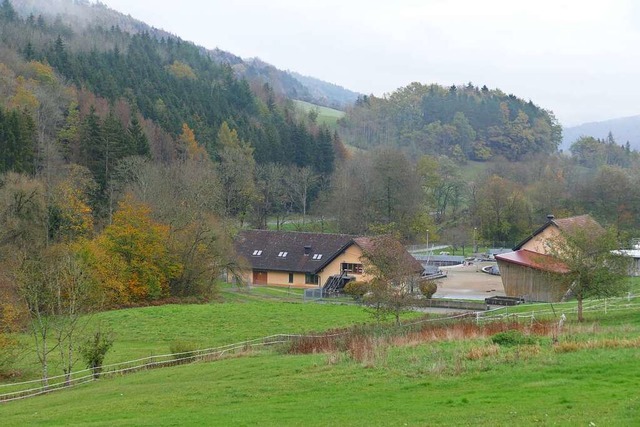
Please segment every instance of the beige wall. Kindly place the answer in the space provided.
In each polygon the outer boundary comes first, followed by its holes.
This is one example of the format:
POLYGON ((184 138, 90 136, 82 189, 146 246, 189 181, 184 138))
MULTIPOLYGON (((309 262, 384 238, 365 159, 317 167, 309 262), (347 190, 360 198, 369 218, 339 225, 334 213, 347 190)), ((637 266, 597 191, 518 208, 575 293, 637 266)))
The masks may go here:
POLYGON ((267 279, 269 285, 287 285, 298 286, 305 285, 305 274, 299 273, 294 273, 293 278, 293 283, 289 283, 289 272, 268 271, 267 279))
POLYGON ((524 245, 520 248, 523 249, 538 253, 545 254, 549 254, 550 250, 549 242, 552 242, 557 239, 560 234, 559 229, 555 225, 551 225, 546 228, 540 233, 534 237, 524 245))
MULTIPOLYGON (((322 270, 318 273, 320 277, 319 285, 323 286, 326 281, 330 276, 342 274, 340 269, 342 263, 348 263, 363 264, 362 257, 363 252, 359 246, 355 244, 353 244, 337 257, 322 270)), ((363 274, 349 273, 347 274, 354 276, 356 281, 367 281, 371 279, 363 270, 363 274)))
MULTIPOLYGON (((322 287, 330 276, 341 274, 340 268, 342 263, 347 263, 362 264, 362 250, 358 245, 352 244, 322 270, 318 272, 319 279, 318 286, 322 287)), ((294 280, 292 284, 289 283, 289 272, 273 271, 268 271, 267 276, 267 281, 268 285, 300 286, 310 286, 305 283, 305 274, 301 273, 294 273, 294 280)), ((349 273, 351 275, 355 276, 357 281, 366 281, 371 279, 364 271, 363 274, 349 273)), ((243 278, 245 282, 251 284, 253 279, 252 270, 243 274, 243 278)))

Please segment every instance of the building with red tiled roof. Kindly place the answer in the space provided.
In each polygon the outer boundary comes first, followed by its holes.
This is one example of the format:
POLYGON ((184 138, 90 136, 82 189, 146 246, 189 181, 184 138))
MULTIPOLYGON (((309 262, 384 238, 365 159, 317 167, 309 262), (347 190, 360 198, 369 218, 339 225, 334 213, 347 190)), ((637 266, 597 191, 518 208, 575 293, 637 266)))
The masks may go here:
MULTIPOLYGON (((245 260, 251 270, 244 273, 243 281, 257 285, 275 285, 305 287, 316 287, 324 285, 330 277, 344 274, 350 276, 352 280, 365 281, 369 280, 363 261, 363 253, 372 250, 375 246, 375 238, 353 236, 349 235, 301 232, 290 232, 263 230, 242 230, 238 234, 234 244, 237 254, 245 260)), ((394 247, 400 256, 405 258, 406 264, 418 274, 423 270, 421 264, 411 256, 398 241, 394 247)))
POLYGON ((584 215, 560 219, 556 219, 550 215, 546 223, 513 248, 514 251, 494 256, 498 263, 503 284, 507 296, 520 297, 530 301, 556 302, 562 300, 569 290, 569 285, 553 278, 569 272, 566 265, 550 255, 551 244, 562 238, 562 233, 580 229, 588 230, 597 234, 605 231, 590 215, 584 215))

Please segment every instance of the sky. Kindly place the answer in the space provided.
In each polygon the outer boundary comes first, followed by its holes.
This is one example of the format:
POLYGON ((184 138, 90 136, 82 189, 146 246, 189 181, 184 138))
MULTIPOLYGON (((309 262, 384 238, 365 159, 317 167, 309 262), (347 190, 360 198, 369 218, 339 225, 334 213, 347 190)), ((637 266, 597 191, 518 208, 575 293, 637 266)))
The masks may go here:
POLYGON ((109 7, 208 48, 219 48, 245 58, 257 57, 281 69, 287 69, 324 80, 358 92, 382 96, 415 81, 427 84, 436 83, 447 86, 471 83, 500 89, 552 111, 563 125, 568 126, 620 117, 640 115, 639 89, 635 81, 640 75, 640 3, 633 0, 538 0, 534 1, 500 0, 324 0, 320 2, 299 0, 180 0, 100 0, 109 7))

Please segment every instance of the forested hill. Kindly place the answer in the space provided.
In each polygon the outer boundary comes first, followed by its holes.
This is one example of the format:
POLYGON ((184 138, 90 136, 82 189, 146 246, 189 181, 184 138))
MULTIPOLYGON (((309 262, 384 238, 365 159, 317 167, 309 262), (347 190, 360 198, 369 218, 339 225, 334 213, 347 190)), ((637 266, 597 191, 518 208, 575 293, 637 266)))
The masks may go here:
MULTIPOLYGON (((281 70, 258 59, 243 59, 232 53, 215 48, 198 47, 202 54, 209 57, 218 63, 231 66, 237 77, 246 79, 255 85, 269 84, 277 96, 301 100, 329 107, 343 109, 354 101, 357 94, 335 85, 317 80, 308 81, 292 72, 281 70)), ((154 28, 142 22, 111 9, 99 2, 91 2, 87 0, 11 0, 14 7, 22 16, 35 15, 42 15, 52 20, 59 20, 74 29, 99 26, 106 28, 117 27, 123 31, 131 34, 148 33, 152 38, 161 39, 176 38, 175 36, 161 29, 154 28)))
POLYGON ((555 152, 561 141, 561 128, 552 113, 510 94, 505 94, 499 90, 489 90, 485 85, 481 88, 472 85, 444 87, 435 84, 429 85, 413 83, 384 97, 367 96, 359 98, 341 122, 341 127, 345 141, 362 148, 384 145, 398 145, 416 154, 423 153, 448 156, 457 160, 486 160, 499 156, 512 160, 519 160, 530 154, 555 152))
MULTIPOLYGON (((62 123, 64 111, 67 120, 87 120, 91 106, 102 120, 110 114, 116 116, 125 129, 137 113, 149 121, 147 135, 156 134, 151 140, 152 154, 159 160, 169 162, 179 154, 176 144, 186 127, 214 159, 217 152, 217 134, 224 121, 252 146, 254 159, 259 163, 275 162, 311 167, 319 174, 329 174, 333 167, 333 140, 328 131, 315 127, 304 117, 297 118, 293 105, 277 98, 269 85, 260 85, 258 95, 252 91, 248 81, 237 79, 229 65, 222 65, 201 54, 199 47, 175 37, 157 38, 145 32, 131 34, 118 26, 105 27, 99 24, 69 25, 61 14, 55 19, 33 14, 22 16, 14 9, 11 2, 4 0, 2 4, 1 24, 3 69, 6 82, 3 86, 5 107, 32 108, 36 117, 44 104, 51 108, 51 125, 43 128, 55 140, 61 127, 75 125, 62 123), (57 82, 49 67, 75 89, 76 95, 63 90, 47 94, 57 82), (163 131, 168 137, 158 136, 163 131)), ((70 161, 80 162, 78 148, 69 147, 70 161)), ((90 10, 94 7, 83 5, 90 10)))

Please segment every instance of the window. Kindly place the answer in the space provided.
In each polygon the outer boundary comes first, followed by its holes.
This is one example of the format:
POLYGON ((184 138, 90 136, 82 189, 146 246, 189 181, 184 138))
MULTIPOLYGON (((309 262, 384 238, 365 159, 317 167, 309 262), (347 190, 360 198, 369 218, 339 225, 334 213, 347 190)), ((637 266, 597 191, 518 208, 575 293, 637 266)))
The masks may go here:
POLYGON ((363 269, 362 264, 354 263, 342 263, 341 265, 341 269, 343 272, 350 273, 361 274, 363 273, 363 269))
POLYGON ((306 273, 305 276, 305 284, 313 284, 317 285, 319 282, 319 276, 316 274, 306 273))
POLYGON ((281 251, 280 253, 279 251, 278 257, 282 258, 286 258, 286 257, 288 254, 288 252, 281 251))
POLYGON ((263 251, 261 250, 254 250, 252 255, 255 256, 261 256, 261 255, 263 251))
POLYGON ((290 284, 292 284, 294 280, 294 273, 289 273, 288 282, 290 284))
POLYGON ((314 254, 312 257, 313 260, 321 260, 323 256, 323 254, 314 254))

